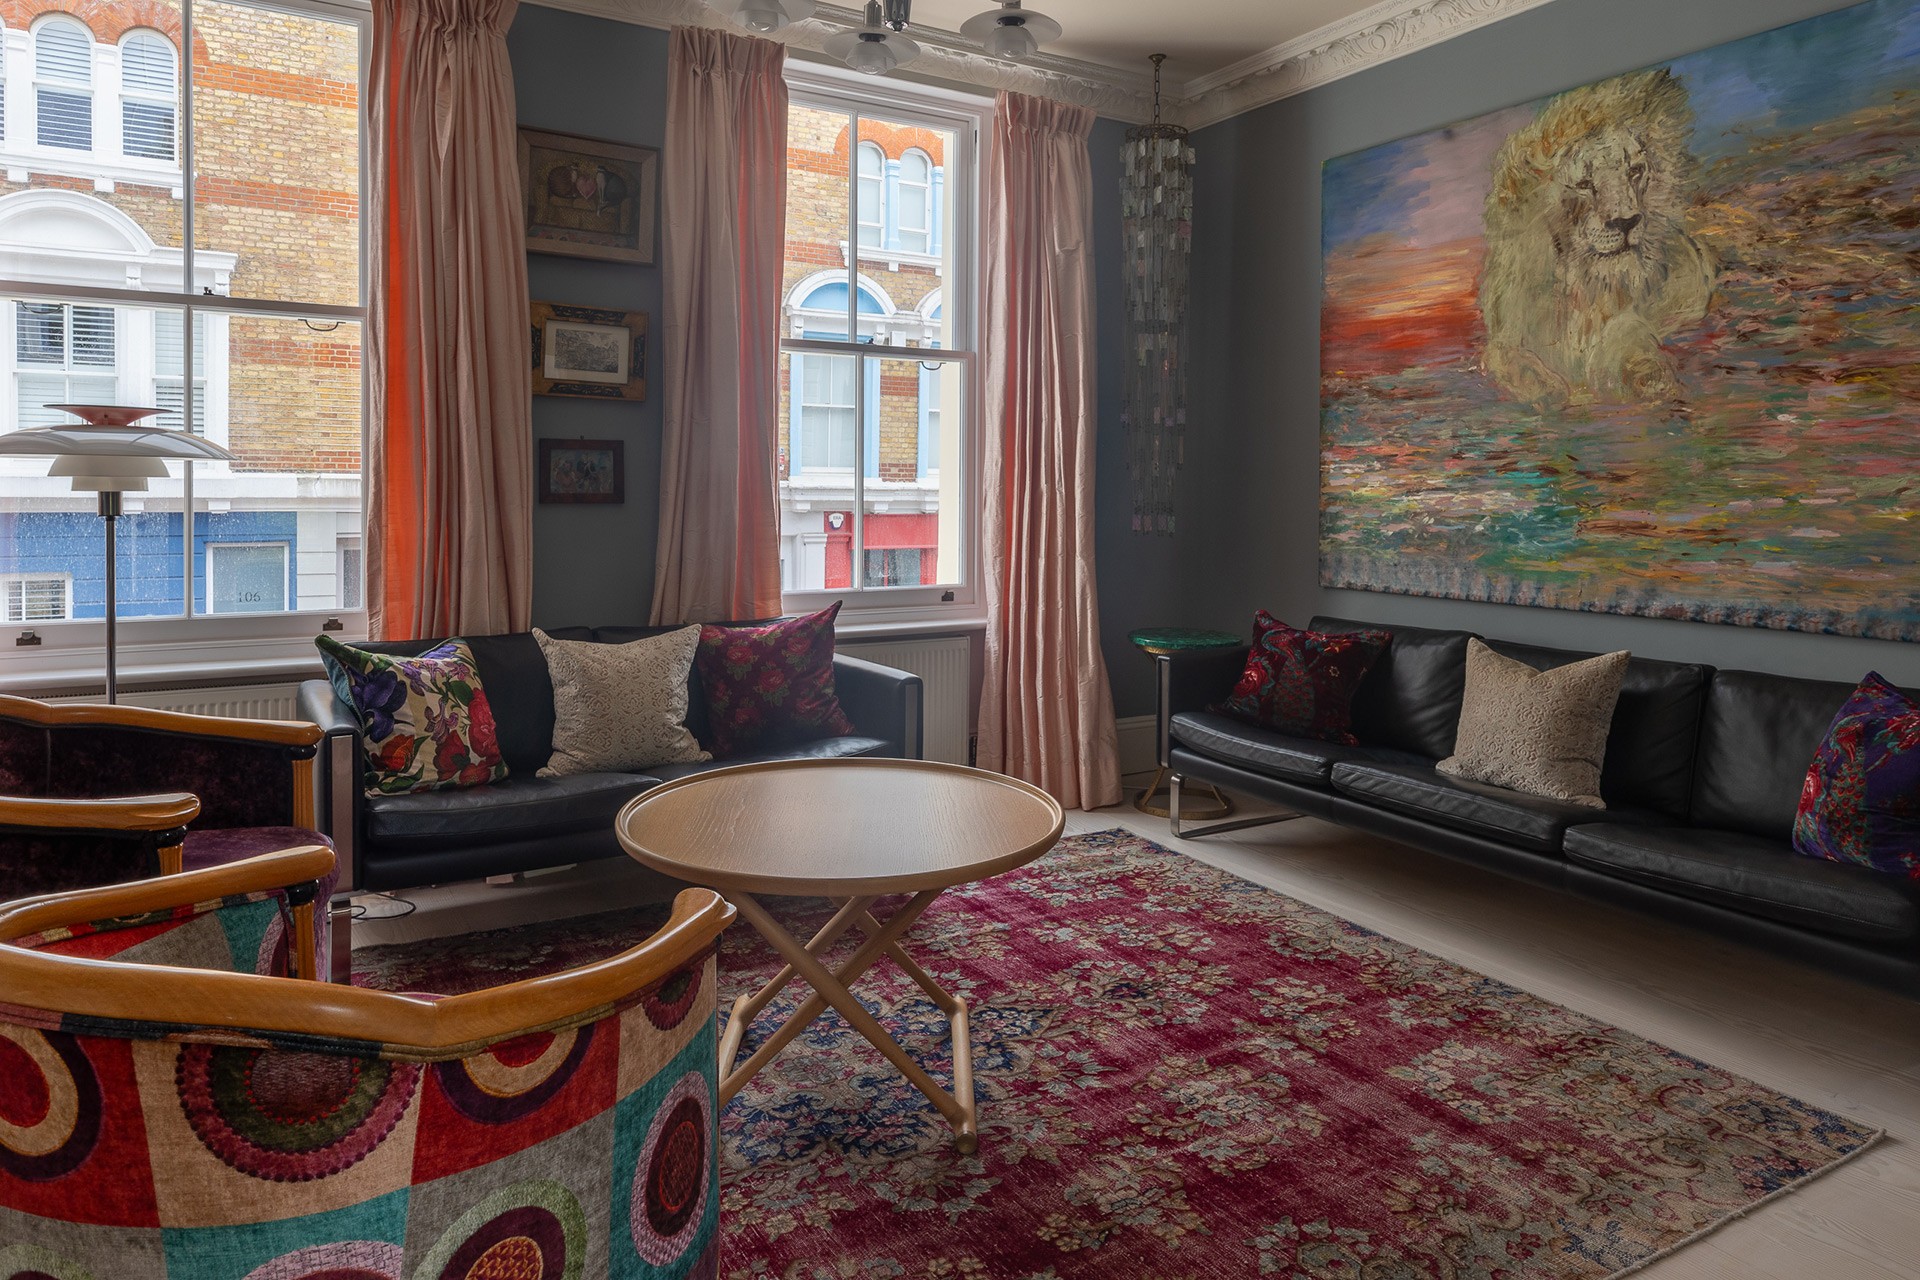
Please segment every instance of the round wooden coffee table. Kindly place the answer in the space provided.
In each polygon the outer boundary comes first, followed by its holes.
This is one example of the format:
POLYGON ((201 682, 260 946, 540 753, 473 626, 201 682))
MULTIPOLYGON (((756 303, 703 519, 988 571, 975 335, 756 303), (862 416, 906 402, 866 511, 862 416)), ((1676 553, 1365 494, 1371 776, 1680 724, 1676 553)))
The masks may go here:
POLYGON ((935 762, 861 758, 772 762, 719 769, 662 784, 629 802, 616 819, 617 838, 635 860, 656 871, 719 891, 788 962, 766 987, 736 1000, 719 1052, 722 1105, 830 1006, 924 1093, 952 1126, 960 1152, 973 1153, 978 1142, 966 1002, 942 989, 901 947, 899 940, 942 891, 1024 865, 1054 847, 1064 827, 1060 804, 1032 785, 989 772, 935 762), (863 1007, 848 988, 883 956, 890 958, 948 1016, 952 1035, 954 1087, 951 1094, 932 1079, 863 1007), (839 907, 827 924, 803 946, 756 901, 761 896, 827 896, 839 907), (748 1025, 796 975, 814 991, 767 1041, 737 1067, 733 1065, 748 1025), (820 958, 852 928, 866 938, 839 969, 829 970, 820 958), (908 893, 912 897, 882 923, 871 911, 878 898, 908 893))

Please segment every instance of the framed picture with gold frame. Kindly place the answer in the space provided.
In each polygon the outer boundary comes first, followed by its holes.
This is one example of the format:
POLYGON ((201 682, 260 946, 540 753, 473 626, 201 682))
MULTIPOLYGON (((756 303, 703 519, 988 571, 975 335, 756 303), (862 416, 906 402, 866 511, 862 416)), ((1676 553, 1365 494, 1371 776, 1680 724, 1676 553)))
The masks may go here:
POLYGON ((526 216, 527 248, 533 252, 641 264, 654 263, 659 154, 656 150, 585 137, 519 129, 518 156, 526 216))
POLYGON ((649 318, 647 313, 535 301, 530 304, 530 333, 533 394, 637 402, 646 399, 646 349, 649 318))

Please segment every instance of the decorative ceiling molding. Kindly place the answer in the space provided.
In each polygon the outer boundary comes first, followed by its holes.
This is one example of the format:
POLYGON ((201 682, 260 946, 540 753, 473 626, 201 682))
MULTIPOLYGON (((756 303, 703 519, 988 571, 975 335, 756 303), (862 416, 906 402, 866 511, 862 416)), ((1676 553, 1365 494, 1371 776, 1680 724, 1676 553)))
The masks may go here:
MULTIPOLYGON (((1018 63, 992 57, 956 34, 916 23, 909 32, 922 49, 921 57, 902 70, 906 74, 989 91, 1007 90, 1084 106, 1101 116, 1138 123, 1148 122, 1152 112, 1151 72, 1132 74, 1093 63, 1041 53, 1018 63)), ((659 28, 681 25, 740 30, 700 0, 531 0, 544 6, 659 28)), ((793 48, 821 54, 826 37, 841 30, 862 28, 864 20, 860 10, 822 2, 813 18, 791 25, 772 37, 793 48)))
POLYGON ((1550 2, 1546 0, 1383 0, 1357 14, 1211 74, 1195 78, 1182 87, 1178 103, 1181 122, 1191 128, 1204 127, 1375 66, 1550 2))
MULTIPOLYGON (((1165 116, 1169 121, 1200 129, 1548 3, 1552 0, 1383 0, 1350 17, 1173 89, 1165 116)), ((990 91, 1007 90, 1073 103, 1114 119, 1143 124, 1152 117, 1151 73, 1131 73, 1100 64, 1042 53, 1018 63, 992 57, 954 33, 916 24, 910 34, 924 51, 905 74, 990 91)), ((738 29, 700 0, 529 0, 544 6, 662 29, 678 25, 738 29)), ((793 48, 823 55, 823 45, 829 34, 864 25, 861 10, 822 2, 813 18, 790 26, 774 37, 793 48)))

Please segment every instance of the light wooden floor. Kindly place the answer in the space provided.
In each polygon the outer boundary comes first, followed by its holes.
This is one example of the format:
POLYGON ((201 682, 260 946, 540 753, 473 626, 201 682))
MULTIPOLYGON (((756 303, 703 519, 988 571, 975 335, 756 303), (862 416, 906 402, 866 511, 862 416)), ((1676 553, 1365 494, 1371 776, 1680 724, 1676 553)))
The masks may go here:
MULTIPOLYGON (((1068 833, 1122 827, 1391 936, 1888 1132, 1877 1146, 1848 1164, 1637 1273, 1651 1280, 1920 1280, 1920 1003, 1621 909, 1590 903, 1308 818, 1201 840, 1172 840, 1165 821, 1124 808, 1069 815, 1068 833)), ((420 909, 407 920, 359 922, 355 942, 371 945, 605 910, 658 895, 658 885, 623 863, 600 863, 501 888, 466 884, 409 894, 420 909)))

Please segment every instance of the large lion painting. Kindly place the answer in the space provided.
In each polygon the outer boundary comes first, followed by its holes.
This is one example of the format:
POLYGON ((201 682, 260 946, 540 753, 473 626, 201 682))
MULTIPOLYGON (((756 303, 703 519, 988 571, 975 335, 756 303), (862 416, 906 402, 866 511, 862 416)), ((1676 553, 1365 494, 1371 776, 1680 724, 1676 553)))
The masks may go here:
POLYGON ((1328 585, 1920 640, 1920 85, 1920 0, 1880 0, 1329 162, 1324 177, 1322 581, 1328 585))

